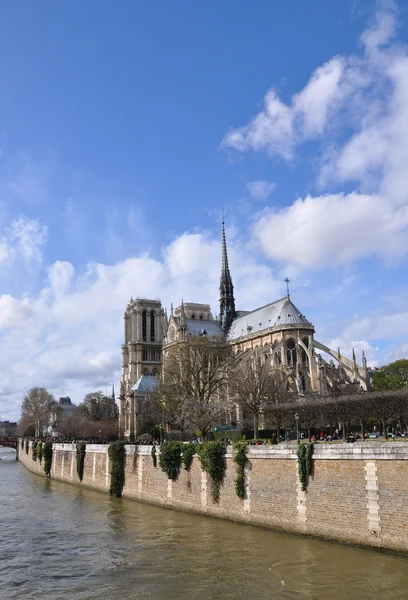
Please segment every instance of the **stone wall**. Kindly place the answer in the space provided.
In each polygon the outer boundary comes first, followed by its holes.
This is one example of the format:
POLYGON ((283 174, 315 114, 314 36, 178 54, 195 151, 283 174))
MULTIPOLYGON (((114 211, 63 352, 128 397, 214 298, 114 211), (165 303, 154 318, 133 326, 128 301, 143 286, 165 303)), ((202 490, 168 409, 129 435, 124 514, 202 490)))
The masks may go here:
MULTIPOLYGON (((134 456, 135 446, 127 445, 124 496, 130 498, 176 509, 195 512, 269 527, 274 529, 408 553, 408 444, 395 442, 381 443, 366 442, 353 444, 316 444, 314 455, 314 473, 305 492, 301 490, 298 474, 296 447, 292 445, 266 446, 254 446, 249 448, 245 480, 246 494, 242 501, 235 493, 235 468, 231 453, 226 454, 227 468, 218 506, 212 502, 211 487, 207 474, 201 471, 199 460, 195 456, 190 473, 182 470, 177 481, 170 481, 161 469, 153 466, 150 446, 139 446, 136 461, 134 456)), ((51 478, 108 492, 110 482, 110 464, 106 445, 87 445, 83 481, 80 483, 76 470, 76 446, 71 444, 54 444, 51 478)), ((19 444, 19 460, 31 471, 44 475, 42 463, 32 461, 31 442, 28 456, 19 444)))

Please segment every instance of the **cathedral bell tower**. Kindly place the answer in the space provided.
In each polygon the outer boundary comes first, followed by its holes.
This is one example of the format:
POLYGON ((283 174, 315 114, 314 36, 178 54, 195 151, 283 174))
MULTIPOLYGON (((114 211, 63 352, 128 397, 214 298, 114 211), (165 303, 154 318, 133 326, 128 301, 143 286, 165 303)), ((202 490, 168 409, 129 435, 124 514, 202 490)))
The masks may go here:
POLYGON ((222 261, 220 283, 220 318, 223 332, 227 333, 236 315, 234 293, 234 288, 231 277, 229 268, 227 250, 226 237, 225 230, 224 215, 222 215, 222 261))

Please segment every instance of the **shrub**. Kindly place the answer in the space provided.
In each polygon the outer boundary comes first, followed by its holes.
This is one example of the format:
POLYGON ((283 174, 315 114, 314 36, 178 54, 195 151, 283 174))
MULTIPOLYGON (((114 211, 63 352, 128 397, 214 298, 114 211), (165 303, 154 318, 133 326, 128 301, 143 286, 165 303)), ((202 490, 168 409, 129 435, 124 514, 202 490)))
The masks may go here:
POLYGON ((235 487, 237 495, 239 498, 243 499, 245 495, 245 466, 247 458, 247 444, 242 442, 235 442, 234 444, 235 452, 236 450, 233 460, 237 467, 237 471, 235 483, 235 487))
POLYGON ((202 469, 210 476, 212 487, 212 496, 213 502, 218 504, 220 495, 220 488, 225 474, 226 466, 225 456, 226 448, 225 442, 214 441, 212 442, 207 442, 199 445, 197 451, 200 461, 202 469))
POLYGON ((109 444, 108 453, 111 464, 110 469, 111 480, 110 485, 110 495, 118 497, 118 498, 122 496, 123 489, 125 481, 125 462, 126 450, 124 441, 119 440, 109 444))
POLYGON ((164 442, 160 447, 160 452, 159 463, 161 468, 167 475, 169 479, 176 480, 179 474, 181 465, 181 453, 183 445, 182 442, 176 441, 164 442))
POLYGON ((76 468, 79 479, 81 481, 83 480, 84 466, 85 457, 86 451, 86 443, 84 442, 79 442, 76 446, 76 468))
POLYGON ((21 441, 21 448, 23 451, 24 447, 24 438, 22 438, 21 441))
POLYGON ((189 472, 191 468, 193 460, 193 458, 196 453, 196 446, 197 445, 189 443, 191 444, 184 444, 182 450, 182 460, 184 468, 187 472, 189 472))
POLYGON ((28 455, 29 449, 29 441, 27 438, 25 441, 25 450, 27 455, 28 455))
POLYGON ((53 453, 53 449, 52 442, 45 442, 42 447, 42 455, 44 458, 44 471, 46 475, 46 476, 50 477, 52 461, 53 453))

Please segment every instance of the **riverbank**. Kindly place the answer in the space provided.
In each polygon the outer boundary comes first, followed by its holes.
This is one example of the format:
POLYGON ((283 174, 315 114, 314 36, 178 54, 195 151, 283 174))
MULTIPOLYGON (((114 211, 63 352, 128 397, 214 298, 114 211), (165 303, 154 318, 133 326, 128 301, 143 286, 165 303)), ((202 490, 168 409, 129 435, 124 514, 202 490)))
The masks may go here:
MULTIPOLYGON (((135 459, 135 446, 127 445, 126 450, 124 497, 170 508, 268 527, 268 528, 408 554, 408 446, 397 442, 363 442, 352 444, 317 444, 314 449, 313 462, 313 475, 309 479, 306 491, 302 491, 298 471, 298 462, 295 445, 249 446, 245 474, 245 496, 242 501, 235 492, 236 466, 232 459, 232 447, 226 455, 227 467, 218 504, 213 503, 208 475, 202 471, 199 460, 194 458, 190 473, 182 469, 176 481, 169 480, 159 467, 155 467, 150 446, 138 446, 138 453, 135 459)), ((110 483, 110 464, 107 445, 87 445, 82 483, 76 473, 76 446, 72 444, 54 444, 50 478, 64 482, 108 492, 110 483)), ((33 460, 30 441, 28 453, 19 446, 18 458, 30 471, 45 476, 42 463, 33 460)))

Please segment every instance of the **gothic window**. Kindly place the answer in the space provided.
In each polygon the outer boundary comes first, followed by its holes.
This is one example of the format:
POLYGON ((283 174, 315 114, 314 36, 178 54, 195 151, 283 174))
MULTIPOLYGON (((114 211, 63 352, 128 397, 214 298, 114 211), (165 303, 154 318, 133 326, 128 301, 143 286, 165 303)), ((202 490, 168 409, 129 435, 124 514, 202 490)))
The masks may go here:
POLYGON ((194 313, 191 315, 192 320, 193 319, 197 318, 196 317, 194 313))
POLYGON ((147 340, 147 313, 145 309, 142 314, 142 340, 145 341, 147 340))
POLYGON ((295 366, 297 362, 297 358, 296 345, 294 340, 293 339, 289 339, 286 344, 287 360, 288 367, 289 366, 295 366))
POLYGON ((151 341, 155 341, 155 314, 153 310, 152 310, 150 314, 151 325, 150 332, 150 337, 151 341))
POLYGON ((301 354, 302 358, 302 362, 303 366, 307 366, 308 364, 308 358, 307 354, 304 349, 302 349, 301 354))
POLYGON ((280 348, 276 353, 275 351, 274 360, 276 366, 280 366, 282 362, 281 352, 280 348))
POLYGON ((148 374, 150 374, 148 369, 146 368, 144 369, 143 370, 143 375, 148 376, 150 375, 148 374))
POLYGON ((202 313, 199 317, 199 319, 203 320, 203 316, 202 313))

